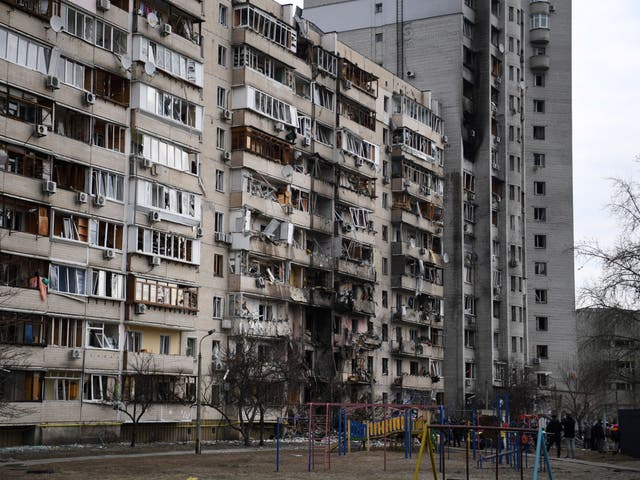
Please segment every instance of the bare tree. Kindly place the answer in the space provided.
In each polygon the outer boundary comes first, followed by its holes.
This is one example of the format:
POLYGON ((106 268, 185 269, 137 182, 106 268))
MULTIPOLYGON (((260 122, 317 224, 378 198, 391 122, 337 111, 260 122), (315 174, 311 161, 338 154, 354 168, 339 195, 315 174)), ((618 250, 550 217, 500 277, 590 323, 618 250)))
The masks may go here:
POLYGON ((137 354, 131 365, 131 372, 123 376, 121 382, 117 384, 110 393, 110 400, 105 401, 115 409, 123 413, 131 420, 132 424, 131 447, 135 447, 137 442, 137 434, 138 426, 142 418, 154 402, 156 393, 156 387, 157 367, 153 356, 145 353, 137 354))
POLYGON ((584 261, 596 263, 600 270, 600 276, 581 290, 580 303, 586 313, 582 317, 582 324, 577 328, 581 335, 581 347, 590 358, 596 357, 608 370, 607 382, 626 382, 635 390, 640 386, 635 367, 624 368, 637 359, 640 342, 640 235, 640 184, 632 179, 613 179, 614 191, 608 210, 619 220, 620 234, 612 247, 603 247, 597 242, 584 242, 577 247, 578 254, 584 261))
POLYGON ((257 422, 260 427, 260 442, 263 443, 265 414, 272 410, 282 410, 286 404, 287 389, 304 381, 306 371, 299 354, 286 339, 270 339, 266 341, 252 337, 238 337, 234 347, 223 353, 222 369, 211 371, 212 385, 206 391, 203 402, 218 411, 227 425, 240 434, 246 447, 251 444, 251 437, 257 422))
POLYGON ((596 359, 582 357, 569 363, 560 366, 558 372, 560 392, 562 396, 562 408, 570 413, 575 420, 580 424, 598 410, 606 393, 606 381, 607 375, 606 366, 596 359))

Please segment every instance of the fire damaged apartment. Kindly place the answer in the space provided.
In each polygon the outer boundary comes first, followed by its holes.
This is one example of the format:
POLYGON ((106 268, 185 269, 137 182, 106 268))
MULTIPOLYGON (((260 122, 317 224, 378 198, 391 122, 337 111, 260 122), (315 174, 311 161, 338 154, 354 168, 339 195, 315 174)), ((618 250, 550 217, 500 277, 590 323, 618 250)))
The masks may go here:
POLYGON ((444 315, 443 298, 444 152, 447 145, 437 97, 417 89, 303 18, 301 9, 267 0, 202 2, 198 0, 60 0, 52 1, 4 0, 0 28, 0 360, 3 371, 0 389, 0 444, 46 443, 111 438, 140 438, 193 440, 202 405, 203 439, 224 438, 226 418, 237 418, 241 379, 233 369, 251 354, 266 373, 253 383, 268 396, 261 405, 271 420, 291 406, 307 402, 431 403, 444 401, 444 315), (274 366, 300 366, 296 375, 274 366))

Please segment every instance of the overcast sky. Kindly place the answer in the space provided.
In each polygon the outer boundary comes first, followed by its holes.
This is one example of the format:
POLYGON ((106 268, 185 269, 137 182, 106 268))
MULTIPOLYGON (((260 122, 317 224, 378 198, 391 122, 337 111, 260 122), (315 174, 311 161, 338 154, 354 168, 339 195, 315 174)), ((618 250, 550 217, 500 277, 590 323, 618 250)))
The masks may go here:
MULTIPOLYGON (((640 177, 640 165, 632 161, 640 152, 640 122, 635 115, 640 116, 640 0, 573 0, 573 99, 574 227, 576 242, 597 241, 602 245, 611 245, 615 240, 617 233, 616 219, 610 216, 606 207, 611 198, 611 177, 640 177)), ((597 269, 589 263, 585 266, 579 258, 576 262, 576 289, 597 276, 597 269)), ((292 3, 291 0, 276 0, 283 4, 292 3)), ((302 0, 292 2, 302 6, 302 0)), ((569 0, 554 0, 561 3, 569 0)))

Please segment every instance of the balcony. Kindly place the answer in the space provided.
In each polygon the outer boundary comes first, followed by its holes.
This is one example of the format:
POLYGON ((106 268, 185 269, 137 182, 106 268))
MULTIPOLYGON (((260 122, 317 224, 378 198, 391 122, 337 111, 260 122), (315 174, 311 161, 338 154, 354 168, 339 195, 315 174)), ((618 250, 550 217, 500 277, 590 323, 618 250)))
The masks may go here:
POLYGON ((338 258, 335 262, 335 267, 338 273, 349 275, 369 282, 375 282, 376 278, 376 271, 373 266, 365 262, 354 262, 338 258))
POLYGON ((535 55, 530 57, 529 63, 531 70, 540 71, 545 71, 549 69, 550 65, 550 57, 545 54, 540 55, 535 55))
POLYGON ((118 350, 101 349, 91 348, 72 348, 53 346, 49 346, 44 348, 33 347, 33 348, 24 349, 25 355, 24 363, 32 368, 51 368, 80 370, 81 368, 90 369, 98 369, 102 371, 117 371, 119 366, 119 358, 120 354, 118 350))
POLYGON ((442 232, 442 222, 428 219, 419 215, 397 207, 392 207, 391 220, 394 223, 405 223, 421 230, 426 230, 439 236, 442 232))
POLYGON ((291 301, 291 288, 288 284, 279 282, 272 282, 262 277, 256 277, 245 275, 229 274, 229 291, 236 292, 243 292, 247 294, 262 296, 287 301, 291 301))
POLYGON ((315 306, 320 307, 329 308, 333 307, 335 300, 335 292, 332 290, 320 287, 312 287, 310 291, 310 303, 315 306))
POLYGON ((310 220, 310 216, 308 212, 295 209, 289 204, 281 203, 271 199, 249 194, 248 192, 232 192, 229 196, 230 208, 243 208, 247 207, 254 211, 260 212, 266 216, 274 218, 281 221, 287 221, 305 228, 309 228, 310 220))
POLYGON ((426 346, 419 342, 413 341, 414 340, 400 341, 395 340, 390 342, 390 352, 395 355, 408 357, 415 358, 428 358, 427 350, 426 346))
POLYGON ((141 365, 143 360, 145 361, 148 359, 154 370, 158 373, 175 373, 189 375, 193 375, 196 364, 196 360, 194 357, 182 355, 169 355, 141 352, 125 352, 125 368, 130 371, 134 371, 137 365, 141 365))
POLYGON ((444 293, 443 286, 432 283, 421 277, 417 277, 409 274, 404 274, 400 275, 396 275, 392 276, 391 288, 400 289, 412 291, 416 293, 416 295, 422 294, 437 297, 443 297, 444 293))
POLYGON ((393 315, 393 321, 400 323, 405 323, 413 325, 424 326, 428 326, 431 322, 431 316, 429 312, 423 311, 417 311, 413 309, 409 309, 405 307, 401 307, 395 311, 393 315))
POLYGON ((549 43, 550 39, 550 30, 545 28, 537 28, 531 30, 529 34, 529 41, 533 44, 539 45, 543 45, 549 43))
POLYGON ((443 203, 443 197, 427 187, 411 181, 405 178, 392 178, 391 183, 392 192, 405 192, 410 195, 419 198, 424 201, 432 203, 442 207, 443 203))
POLYGON ((434 384, 430 376, 426 375, 403 375, 393 379, 392 388, 399 388, 415 390, 432 390, 436 385, 439 389, 443 387, 441 380, 436 384, 434 384))
POLYGON ((358 207, 367 209, 373 211, 375 208, 375 191, 364 190, 360 191, 355 191, 351 189, 339 186, 337 190, 337 195, 336 200, 344 201, 353 205, 358 205, 358 207))
POLYGON ((275 321, 277 320, 263 321, 250 319, 240 318, 231 320, 233 324, 232 326, 230 335, 235 336, 243 336, 257 338, 272 339, 284 337, 290 337, 292 333, 291 327, 287 321, 275 321))

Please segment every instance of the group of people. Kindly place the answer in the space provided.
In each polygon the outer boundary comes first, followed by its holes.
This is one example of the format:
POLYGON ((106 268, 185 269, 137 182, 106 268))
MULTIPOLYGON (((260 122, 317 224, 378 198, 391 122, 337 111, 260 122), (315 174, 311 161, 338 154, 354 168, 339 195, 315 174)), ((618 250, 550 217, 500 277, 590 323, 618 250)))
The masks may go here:
MULTIPOLYGON (((558 459, 561 453, 561 442, 563 438, 566 448, 566 454, 564 458, 575 458, 576 421, 567 413, 560 421, 555 413, 546 428, 547 442, 547 451, 551 451, 550 450, 554 444, 556 446, 558 459)), ((606 431, 601 420, 594 423, 586 422, 583 426, 582 432, 583 434, 584 449, 589 449, 594 451, 605 452, 606 438, 609 437, 613 443, 615 454, 619 450, 620 434, 619 426, 616 424, 606 431)))
POLYGON ((584 448, 595 451, 604 452, 606 448, 606 438, 609 437, 613 443, 613 450, 615 454, 619 451, 620 433, 619 425, 615 423, 609 428, 605 429, 601 420, 592 424, 586 422, 583 428, 583 434, 584 448))
POLYGON ((563 418, 559 421, 557 414, 553 414, 551 420, 548 424, 546 429, 547 439, 547 450, 548 452, 555 443, 557 452, 557 457, 560 458, 561 454, 561 442, 563 438, 567 450, 565 458, 575 458, 575 431, 576 423, 570 414, 566 413, 563 418))

